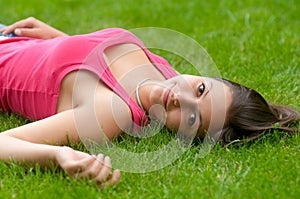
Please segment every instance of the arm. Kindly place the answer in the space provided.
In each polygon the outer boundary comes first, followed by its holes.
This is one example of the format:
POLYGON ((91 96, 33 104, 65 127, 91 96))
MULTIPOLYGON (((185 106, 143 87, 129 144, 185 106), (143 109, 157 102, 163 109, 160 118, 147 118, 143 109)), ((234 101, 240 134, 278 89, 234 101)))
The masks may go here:
POLYGON ((43 22, 38 20, 33 17, 29 17, 29 18, 19 21, 11 25, 4 28, 0 29, 0 33, 7 34, 14 32, 17 36, 29 37, 41 39, 49 39, 61 36, 65 36, 68 35, 54 28, 43 22))
POLYGON ((21 163, 25 162, 27 164, 38 164, 43 167, 46 167, 50 164, 54 164, 59 166, 64 170, 72 177, 77 176, 92 179, 101 184, 104 182, 111 184, 118 182, 120 177, 120 172, 116 169, 110 179, 108 178, 111 172, 111 166, 110 159, 100 154, 97 156, 74 150, 68 147, 48 145, 47 143, 62 144, 67 143, 67 136, 69 135, 71 140, 78 142, 79 140, 74 124, 73 115, 73 110, 67 110, 69 111, 62 112, 51 117, 13 129, 4 132, 0 134, 0 160, 7 162, 11 159, 21 163))

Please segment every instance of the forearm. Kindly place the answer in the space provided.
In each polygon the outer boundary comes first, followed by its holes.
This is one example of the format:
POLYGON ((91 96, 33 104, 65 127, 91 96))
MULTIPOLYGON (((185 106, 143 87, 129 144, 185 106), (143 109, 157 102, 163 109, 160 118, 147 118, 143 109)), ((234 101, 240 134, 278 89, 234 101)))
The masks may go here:
POLYGON ((118 182, 120 178, 120 170, 111 171, 111 163, 109 157, 104 158, 104 154, 100 154, 96 157, 95 155, 90 155, 86 153, 74 150, 69 147, 64 147, 49 145, 32 143, 15 138, 8 135, 4 135, 0 133, 0 160, 8 163, 13 160, 26 166, 34 165, 38 164, 40 167, 45 168, 50 165, 56 165, 60 167, 65 171, 72 177, 77 176, 81 178, 85 178, 95 180, 98 184, 102 186, 105 182, 108 184, 114 184, 118 182))
POLYGON ((25 141, 6 135, 0 134, 0 160, 6 162, 10 162, 8 161, 13 160, 19 163, 31 165, 39 164, 42 167, 46 167, 50 164, 57 164, 56 161, 56 154, 59 149, 59 146, 55 146, 43 144, 37 144, 25 141))

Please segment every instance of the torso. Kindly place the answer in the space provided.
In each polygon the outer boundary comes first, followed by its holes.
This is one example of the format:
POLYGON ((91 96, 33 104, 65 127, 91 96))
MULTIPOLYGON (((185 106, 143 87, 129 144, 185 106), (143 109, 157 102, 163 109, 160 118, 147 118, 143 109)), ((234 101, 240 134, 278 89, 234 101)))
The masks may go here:
POLYGON ((131 33, 122 29, 114 28, 98 31, 90 34, 56 38, 52 40, 42 40, 18 37, 5 40, 0 43, 0 63, 1 67, 0 80, 0 109, 5 111, 17 113, 31 120, 40 120, 61 112, 75 108, 84 104, 89 104, 89 99, 80 93, 75 94, 73 88, 76 82, 81 86, 93 79, 95 80, 97 87, 95 96, 97 101, 94 108, 96 108, 101 121, 99 121, 104 128, 111 128, 104 125, 112 126, 119 131, 122 129, 127 128, 132 119, 137 126, 145 124, 143 122, 146 117, 142 111, 134 101, 134 91, 137 83, 146 78, 157 80, 167 79, 177 75, 168 63, 162 58, 149 52, 138 38, 131 33), (82 74, 91 76, 84 81, 76 81, 77 76, 82 74), (118 126, 115 118, 116 114, 122 124, 118 126), (125 55, 116 60, 118 56, 126 53, 125 55), (114 111, 112 107, 117 107, 118 110, 114 111), (105 69, 107 64, 110 70, 105 69), (119 86, 118 89, 114 90, 115 86, 119 86), (133 50, 130 54, 127 50, 133 50), (104 54, 99 56, 99 52, 104 54))
MULTIPOLYGON (((136 84, 146 78, 157 80, 165 80, 164 76, 152 64, 141 48, 134 44, 119 44, 108 48, 105 50, 104 55, 106 62, 110 69, 113 75, 135 102, 134 90, 135 91, 136 84)), ((127 104, 102 82, 98 81, 98 85, 95 94, 97 104, 96 105, 95 109, 99 110, 99 118, 105 118, 98 121, 103 130, 110 138, 116 136, 130 127, 132 118, 130 110, 127 104), (108 106, 113 102, 114 106, 108 106)), ((62 81, 60 94, 57 106, 57 113, 73 108, 73 104, 74 85, 78 74, 83 71, 75 71, 68 74, 62 81)), ((82 97, 83 103, 89 103, 89 99, 82 97)))

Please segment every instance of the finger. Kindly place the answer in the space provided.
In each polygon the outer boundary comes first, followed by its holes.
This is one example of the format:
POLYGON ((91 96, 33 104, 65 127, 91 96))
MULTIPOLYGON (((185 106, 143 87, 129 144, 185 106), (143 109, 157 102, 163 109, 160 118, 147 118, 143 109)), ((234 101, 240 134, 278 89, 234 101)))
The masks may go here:
POLYGON ((107 182, 101 183, 100 182, 98 186, 101 188, 103 188, 107 186, 111 186, 117 184, 120 180, 121 175, 120 170, 115 170, 112 175, 111 180, 110 178, 110 181, 108 177, 107 182))
POLYGON ((38 38, 42 35, 39 35, 38 31, 39 33, 38 29, 34 28, 36 29, 20 28, 18 28, 14 30, 14 33, 19 36, 28 37, 38 38))
POLYGON ((13 33, 16 28, 18 28, 20 27, 16 25, 13 25, 5 27, 2 31, 3 34, 8 34, 13 33))
POLYGON ((106 157, 102 154, 98 154, 96 160, 97 158, 97 160, 103 167, 104 163, 105 159, 104 158, 106 157))
POLYGON ((4 27, 0 28, 0 33, 2 33, 6 28, 7 27, 4 27))
POLYGON ((80 173, 81 172, 85 171, 88 166, 94 161, 95 161, 96 156, 92 155, 91 156, 84 158, 83 159, 78 161, 74 161, 67 169, 72 176, 76 175, 76 178, 80 173))
POLYGON ((13 32, 13 29, 12 31, 8 28, 10 27, 5 27, 1 29, 0 28, 0 33, 4 34, 8 34, 13 32))
POLYGON ((75 151, 78 158, 83 159, 91 156, 91 155, 85 152, 79 151, 77 150, 73 150, 75 151))
POLYGON ((78 174, 78 177, 83 178, 93 179, 93 178, 97 176, 104 164, 104 156, 103 154, 99 154, 95 160, 90 164, 88 168, 87 168, 82 172, 78 174))
POLYGON ((111 173, 111 162, 109 157, 107 155, 104 159, 104 164, 99 173, 95 178, 95 181, 101 183, 105 182, 107 181, 109 176, 111 173))
POLYGON ((115 170, 113 173, 112 177, 107 183, 107 185, 114 185, 120 181, 121 174, 120 170, 115 170))
POLYGON ((2 33, 4 34, 8 34, 14 32, 15 29, 18 28, 32 28, 33 26, 33 19, 29 18, 22 20, 15 23, 4 28, 2 33))
POLYGON ((92 155, 88 157, 81 160, 79 160, 77 164, 78 164, 78 168, 81 168, 83 170, 87 168, 93 161, 95 161, 96 158, 95 155, 92 155))

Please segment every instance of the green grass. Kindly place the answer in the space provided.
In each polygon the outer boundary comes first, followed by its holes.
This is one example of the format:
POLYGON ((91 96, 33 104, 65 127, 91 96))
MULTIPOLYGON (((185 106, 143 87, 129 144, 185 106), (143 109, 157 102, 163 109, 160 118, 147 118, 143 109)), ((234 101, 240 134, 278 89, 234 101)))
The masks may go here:
MULTIPOLYGON (((246 85, 259 91, 271 102, 290 106, 300 110, 300 82, 299 78, 300 70, 300 7, 300 2, 295 0, 259 1, 260 0, 232 1, 180 1, 155 0, 151 1, 134 1, 124 0, 119 2, 104 0, 100 1, 56 0, 50 2, 33 0, 23 1, 0 1, 1 13, 0 22, 8 24, 20 19, 30 16, 34 16, 70 34, 76 34, 85 33, 108 27, 120 27, 128 29, 151 26, 168 28, 181 32, 198 41, 208 52, 216 64, 222 76, 246 85)), ((123 172, 121 182, 116 186, 99 189, 91 182, 71 179, 59 170, 42 171, 38 168, 25 169, 16 164, 6 165, 0 162, 0 198, 297 198, 300 194, 300 135, 287 135, 276 131, 274 135, 268 135, 253 143, 240 146, 231 146, 227 148, 223 148, 218 145, 204 158, 199 158, 200 148, 195 146, 186 151, 184 155, 170 165, 160 170, 142 174, 123 172)), ((162 133, 149 140, 141 140, 133 139, 126 136, 118 141, 119 146, 129 150, 155 150, 157 146, 167 142, 170 136, 162 133)), ((0 113, 0 131, 18 126, 28 122, 18 116, 0 113)), ((183 62, 169 55, 170 62, 182 73, 193 73, 192 68, 183 67, 183 62)))

